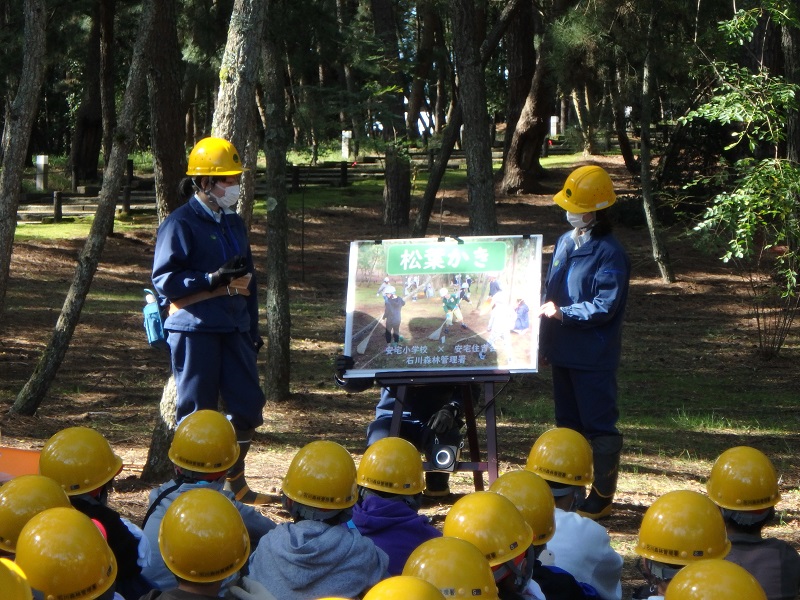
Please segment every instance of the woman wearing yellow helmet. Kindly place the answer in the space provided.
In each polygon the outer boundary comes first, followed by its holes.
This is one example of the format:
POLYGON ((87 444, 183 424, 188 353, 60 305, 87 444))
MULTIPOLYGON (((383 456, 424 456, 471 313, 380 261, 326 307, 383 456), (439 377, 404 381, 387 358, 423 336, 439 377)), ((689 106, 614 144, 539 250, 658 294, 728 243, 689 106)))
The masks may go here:
POLYGON ((621 336, 630 279, 630 262, 622 246, 611 233, 611 225, 606 209, 614 204, 616 198, 610 176, 601 167, 583 166, 573 171, 553 201, 563 209, 572 228, 560 237, 555 246, 545 283, 544 302, 540 308, 540 352, 552 368, 556 425, 581 432, 592 443, 595 481, 590 494, 579 509, 580 514, 597 519, 610 514, 616 487, 622 439, 616 424, 618 419, 616 374, 621 354, 621 336))
POLYGON ((177 389, 177 422, 198 409, 216 409, 220 395, 236 431, 241 450, 238 460, 230 469, 228 486, 240 501, 250 504, 266 504, 270 498, 251 491, 244 477, 244 463, 255 429, 263 423, 262 411, 266 401, 259 382, 256 354, 263 343, 258 330, 258 304, 254 265, 245 223, 232 208, 239 199, 239 176, 245 170, 235 147, 228 140, 211 137, 199 141, 192 150, 188 162, 187 177, 180 186, 189 200, 170 214, 159 227, 152 271, 153 283, 158 294, 170 304, 169 315, 164 324, 170 349, 173 372, 177 389))

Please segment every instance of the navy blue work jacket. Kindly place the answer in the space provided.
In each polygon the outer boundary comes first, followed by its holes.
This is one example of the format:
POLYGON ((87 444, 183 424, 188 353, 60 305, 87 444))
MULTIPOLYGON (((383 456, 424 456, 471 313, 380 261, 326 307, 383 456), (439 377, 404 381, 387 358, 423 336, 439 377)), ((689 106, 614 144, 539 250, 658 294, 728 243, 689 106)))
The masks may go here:
POLYGON ((540 352, 555 366, 588 370, 603 370, 616 369, 620 361, 622 328, 629 286, 630 262, 621 244, 611 234, 596 238, 591 238, 577 249, 571 230, 560 237, 555 247, 545 284, 544 302, 551 301, 563 312, 563 321, 542 316, 540 327, 540 352))
POLYGON ((211 288, 205 274, 214 272, 223 264, 237 254, 245 257, 253 277, 249 286, 250 296, 230 296, 224 295, 194 303, 168 317, 165 322, 165 329, 177 331, 223 333, 236 331, 249 332, 253 340, 258 340, 258 311, 257 288, 251 251, 244 222, 234 211, 226 210, 219 224, 203 207, 195 196, 171 213, 160 226, 157 235, 152 278, 156 291, 167 299, 179 299, 211 288))

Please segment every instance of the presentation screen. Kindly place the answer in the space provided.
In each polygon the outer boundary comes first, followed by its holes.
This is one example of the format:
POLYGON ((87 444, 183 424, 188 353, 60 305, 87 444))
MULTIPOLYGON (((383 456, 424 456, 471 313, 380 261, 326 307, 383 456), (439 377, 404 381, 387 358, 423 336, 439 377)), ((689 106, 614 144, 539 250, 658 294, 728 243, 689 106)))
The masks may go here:
POLYGON ((373 376, 382 372, 407 371, 417 373, 468 371, 536 372, 538 367, 538 309, 540 302, 542 235, 511 235, 352 241, 350 247, 346 312, 345 353, 354 359, 354 367, 346 372, 347 377, 373 376))

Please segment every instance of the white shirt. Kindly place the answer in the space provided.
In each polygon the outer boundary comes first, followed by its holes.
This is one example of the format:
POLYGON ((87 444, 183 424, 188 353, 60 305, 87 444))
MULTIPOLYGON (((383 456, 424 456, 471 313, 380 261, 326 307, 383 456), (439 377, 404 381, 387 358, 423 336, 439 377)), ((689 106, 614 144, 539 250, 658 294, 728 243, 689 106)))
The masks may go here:
POLYGON ((573 512, 569 512, 555 508, 555 533, 552 539, 547 542, 546 546, 554 555, 554 565, 572 574, 577 581, 593 586, 604 600, 621 600, 622 594, 621 578, 623 562, 623 558, 611 547, 610 538, 605 528, 597 522, 573 512))

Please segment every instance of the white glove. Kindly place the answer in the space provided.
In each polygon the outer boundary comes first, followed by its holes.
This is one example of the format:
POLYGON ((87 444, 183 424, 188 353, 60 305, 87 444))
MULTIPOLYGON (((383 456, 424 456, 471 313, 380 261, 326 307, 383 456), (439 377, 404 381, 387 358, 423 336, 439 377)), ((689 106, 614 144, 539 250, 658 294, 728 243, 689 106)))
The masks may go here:
POLYGON ((148 538, 143 533, 142 529, 127 519, 122 517, 121 519, 132 535, 138 539, 138 555, 137 564, 142 568, 150 566, 151 556, 151 547, 148 538))
POLYGON ((227 596, 241 600, 277 600, 261 583, 251 578, 244 576, 241 580, 238 586, 233 586, 228 589, 227 596))

